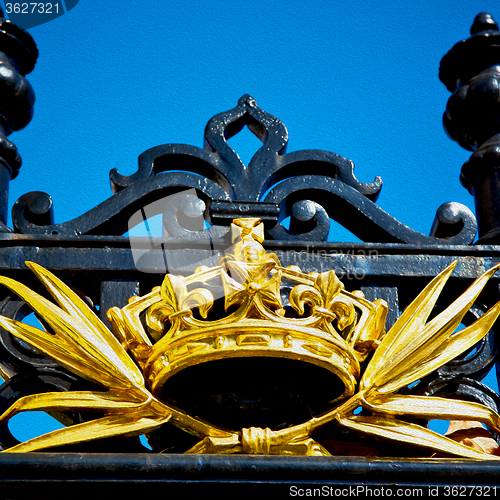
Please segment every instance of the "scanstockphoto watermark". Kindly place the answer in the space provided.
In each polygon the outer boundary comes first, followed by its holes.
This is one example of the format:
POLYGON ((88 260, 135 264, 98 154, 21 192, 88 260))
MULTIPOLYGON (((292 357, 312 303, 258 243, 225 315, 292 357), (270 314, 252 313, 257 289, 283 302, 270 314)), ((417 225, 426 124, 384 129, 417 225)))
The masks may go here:
POLYGON ((285 265, 296 265, 302 269, 324 267, 334 270, 337 276, 340 280, 363 280, 367 274, 371 266, 370 259, 374 259, 379 255, 376 249, 353 247, 319 249, 311 245, 306 245, 303 249, 299 250, 295 249, 276 251, 281 261, 285 265))
POLYGON ((322 498, 330 497, 341 498, 411 498, 462 497, 485 498, 500 496, 500 492, 499 487, 495 486, 481 485, 445 485, 409 486, 405 487, 395 484, 390 485, 366 485, 332 486, 326 485, 315 487, 305 487, 294 485, 289 487, 289 497, 322 498))
POLYGON ((378 256, 379 252, 376 248, 354 247, 355 246, 348 247, 323 249, 309 244, 307 244, 299 250, 288 250, 284 253, 289 252, 293 252, 298 260, 311 261, 318 261, 337 256, 345 256, 346 259, 367 258, 374 258, 378 256))
POLYGON ((421 498, 428 497, 428 489, 419 487, 397 487, 393 485, 389 486, 372 486, 364 485, 342 486, 331 486, 325 485, 318 487, 303 487, 292 485, 289 489, 289 493, 290 497, 302 497, 309 498, 313 497, 320 498, 351 498, 385 498, 389 497, 404 498, 404 497, 411 498, 421 498))
MULTIPOLYGON (((178 274, 193 273, 200 266, 214 267, 223 255, 231 252, 232 246, 228 238, 229 227, 211 226, 206 221, 206 204, 198 195, 195 189, 188 189, 156 201, 140 209, 130 217, 128 224, 130 242, 135 266, 141 272, 157 274, 178 274)), ((310 244, 300 249, 275 250, 284 266, 293 265, 316 268, 319 263, 327 261, 329 269, 333 269, 341 280, 364 280, 369 265, 368 260, 377 256, 377 250, 358 247, 319 249, 310 244)))
POLYGON ((78 5, 79 0, 49 0, 47 1, 28 2, 18 1, 0 1, 0 8, 3 8, 3 17, 7 18, 21 28, 28 29, 47 23, 66 14, 78 5))
POLYGON ((210 227, 205 218, 206 206, 203 200, 199 198, 195 189, 188 189, 160 199, 142 208, 132 215, 128 222, 128 233, 135 266, 141 272, 156 274, 179 274, 192 273, 200 266, 212 267, 224 253, 230 249, 230 243, 221 245, 221 237, 228 232, 229 228, 210 227), (218 240, 216 245, 213 240, 218 240))

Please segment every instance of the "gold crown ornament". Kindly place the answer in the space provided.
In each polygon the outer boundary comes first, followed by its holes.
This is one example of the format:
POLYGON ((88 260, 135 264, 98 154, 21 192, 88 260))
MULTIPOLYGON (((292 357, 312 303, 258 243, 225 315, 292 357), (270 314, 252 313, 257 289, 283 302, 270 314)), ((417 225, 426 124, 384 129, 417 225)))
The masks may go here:
POLYGON ((261 244, 263 240, 263 226, 258 219, 240 219, 232 224, 234 244, 221 259, 215 268, 201 268, 187 279, 168 274, 159 291, 136 301, 122 310, 113 307, 108 313, 108 319, 115 327, 113 331, 131 351, 141 364, 153 394, 160 394, 163 386, 172 375, 194 365, 229 358, 282 358, 299 361, 321 367, 337 376, 345 387, 336 399, 353 395, 360 376, 360 364, 366 357, 384 329, 387 306, 384 301, 369 302, 362 295, 346 292, 334 272, 305 274, 295 267, 283 268, 275 254, 266 252, 261 244), (208 317, 215 301, 213 293, 205 287, 214 282, 212 290, 223 296, 225 315, 212 321, 208 317), (281 285, 284 280, 294 285, 287 299, 289 307, 284 307, 281 295, 281 285), (150 337, 155 342, 147 352, 147 358, 135 355, 135 345, 141 350, 150 337), (137 319, 144 308, 148 308, 146 314, 147 334, 137 319), (131 323, 127 314, 128 310, 135 310, 135 320, 131 323), (205 288, 188 288, 195 283, 204 283, 205 288), (194 308, 199 310, 200 319, 195 317, 194 308), (152 297, 156 302, 149 306, 152 297))
POLYGON ((43 410, 52 412, 83 411, 101 412, 101 418, 60 429, 11 447, 7 452, 28 452, 107 437, 150 434, 172 424, 199 439, 186 453, 227 453, 329 455, 328 450, 313 437, 332 424, 354 432, 452 455, 478 459, 497 458, 398 417, 476 421, 500 431, 500 416, 480 403, 400 394, 400 390, 425 376, 475 345, 487 333, 500 313, 500 301, 470 326, 455 331, 498 265, 483 274, 456 301, 430 321, 426 322, 455 263, 439 274, 404 311, 389 332, 385 332, 387 305, 383 300, 367 301, 361 292, 347 292, 333 271, 305 274, 297 266, 282 267, 276 255, 263 249, 264 231, 260 219, 236 219, 232 225, 233 244, 212 268, 202 266, 188 277, 166 275, 162 285, 143 297, 132 297, 124 308, 113 307, 106 313, 113 331, 109 330, 78 295, 47 270, 34 263, 27 263, 53 297, 57 305, 10 278, 0 277, 0 283, 13 291, 42 317, 52 329, 50 333, 12 319, 0 317, 1 326, 81 378, 100 385, 104 390, 36 394, 19 398, 0 418, 3 423, 21 411, 43 410))

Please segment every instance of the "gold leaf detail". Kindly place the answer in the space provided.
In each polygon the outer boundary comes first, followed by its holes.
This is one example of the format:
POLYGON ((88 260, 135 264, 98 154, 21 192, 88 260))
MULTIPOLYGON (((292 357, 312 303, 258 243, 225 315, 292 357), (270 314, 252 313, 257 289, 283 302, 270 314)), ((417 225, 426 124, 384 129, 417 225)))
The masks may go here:
POLYGON ((238 336, 237 341, 237 345, 270 345, 271 341, 271 337, 269 335, 247 334, 243 334, 238 336))
POLYGON ((366 417, 362 416, 353 416, 344 419, 340 419, 340 423, 347 428, 368 434, 386 438, 406 444, 429 448, 446 453, 474 459, 500 459, 482 452, 463 445, 423 427, 395 419, 375 415, 366 417))
POLYGON ((333 353, 332 351, 326 348, 319 344, 306 344, 301 346, 303 347, 303 348, 315 354, 317 354, 324 357, 331 357, 333 353))
POLYGON ((187 350, 190 352, 195 353, 193 352, 198 352, 207 348, 209 346, 205 343, 191 343, 187 344, 187 350))
POLYGON ((366 370, 361 382, 361 390, 376 388, 377 392, 391 393, 421 378, 457 356, 480 340, 488 331, 500 313, 500 301, 471 325, 462 330, 455 332, 465 314, 472 305, 490 277, 495 273, 499 266, 494 267, 475 280, 468 290, 431 321, 425 324, 441 290, 454 268, 454 263, 436 277, 408 307, 381 342, 366 370))

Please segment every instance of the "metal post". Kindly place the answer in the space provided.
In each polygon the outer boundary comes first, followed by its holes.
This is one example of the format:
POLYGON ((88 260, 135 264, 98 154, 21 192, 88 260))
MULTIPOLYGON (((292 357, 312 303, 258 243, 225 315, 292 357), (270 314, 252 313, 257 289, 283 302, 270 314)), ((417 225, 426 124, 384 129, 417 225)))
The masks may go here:
POLYGON ((497 244, 500 240, 500 56, 500 34, 498 24, 489 13, 480 13, 475 19, 470 31, 471 37, 456 44, 442 59, 439 74, 441 80, 453 94, 448 101, 443 121, 446 132, 464 148, 475 152, 463 166, 461 173, 461 183, 474 195, 479 233, 479 243, 488 244, 497 244))
POLYGON ((9 182, 16 177, 21 165, 21 159, 16 147, 7 137, 10 133, 26 126, 32 120, 35 95, 30 83, 23 77, 33 70, 38 56, 38 52, 35 42, 27 32, 10 21, 3 18, 4 13, 0 10, 0 232, 10 231, 6 225, 7 219, 9 182))

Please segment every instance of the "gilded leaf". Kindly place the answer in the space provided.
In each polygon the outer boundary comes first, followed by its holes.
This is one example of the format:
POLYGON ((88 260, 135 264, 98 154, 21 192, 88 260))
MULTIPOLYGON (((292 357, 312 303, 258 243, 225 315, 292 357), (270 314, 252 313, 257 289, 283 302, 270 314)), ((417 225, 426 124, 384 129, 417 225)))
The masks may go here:
POLYGON ((394 419, 378 415, 368 416, 360 416, 354 415, 349 417, 339 418, 338 421, 342 426, 359 432, 401 442, 407 445, 413 445, 462 457, 474 459, 481 459, 500 460, 500 457, 489 455, 460 444, 452 440, 430 430, 417 425, 394 419))
POLYGON ((137 367, 129 357, 115 337, 99 318, 77 294, 53 274, 36 263, 26 261, 26 265, 34 272, 37 277, 51 294, 63 310, 74 318, 80 320, 92 334, 99 336, 102 341, 112 349, 114 353, 126 368, 130 376, 142 385, 142 376, 137 367))
POLYGON ((481 422, 495 429, 500 430, 500 416, 495 412, 484 405, 472 402, 434 397, 414 396, 392 395, 380 395, 366 400, 366 407, 373 411, 395 415, 408 415, 427 418, 431 419, 436 418, 446 420, 464 420, 481 422))
POLYGON ((20 322, 0 317, 1 324, 11 333, 44 352, 56 360, 60 360, 67 365, 68 361, 77 364, 91 360, 86 378, 92 377, 96 381, 109 387, 125 387, 140 386, 144 384, 142 374, 133 363, 123 361, 128 356, 120 344, 110 345, 78 318, 74 318, 48 300, 21 284, 9 278, 0 277, 0 283, 13 291, 20 297, 50 325, 57 335, 51 335, 38 329, 28 328, 20 322), (67 352, 62 352, 58 343, 65 345, 67 352), (33 334, 33 340, 29 337, 33 334), (72 354, 75 360, 71 360, 72 354))
POLYGON ((91 421, 56 430, 38 437, 29 440, 25 442, 3 451, 3 453, 22 452, 31 452, 40 450, 45 448, 49 448, 117 436, 129 436, 143 434, 152 431, 170 420, 170 415, 155 416, 144 416, 129 414, 108 416, 91 421))
MULTIPOLYGON (((384 338, 369 364, 361 382, 362 390, 384 386, 384 392, 390 392, 389 386, 385 386, 390 379, 395 383, 391 390, 397 385, 402 386, 399 382, 403 377, 408 378, 408 372, 412 370, 418 371, 438 356, 441 347, 451 336, 484 287, 489 278, 495 273, 499 266, 495 266, 480 277, 455 301, 446 309, 427 324, 423 326, 430 312, 429 307, 435 303, 438 293, 451 273, 453 267, 449 266, 423 291, 427 294, 420 294, 407 309, 413 311, 414 319, 406 317, 400 322, 401 317, 384 338), (433 295, 432 301, 428 298, 433 295)), ((487 333, 486 325, 495 320, 497 308, 493 308, 486 318, 477 320, 482 328, 478 334, 479 339, 487 333)), ((461 334, 457 332, 457 339, 472 332, 477 333, 476 328, 473 324, 461 334)), ((459 355, 462 351, 455 349, 453 357, 459 355)))
POLYGON ((110 392, 78 391, 72 391, 68 392, 55 392, 36 394, 25 396, 19 399, 6 411, 0 416, 0 424, 21 412, 42 410, 47 411, 53 411, 80 410, 84 409, 95 410, 104 410, 108 412, 120 412, 124 413, 142 406, 148 401, 147 397, 140 399, 135 397, 129 393, 121 394, 110 392))
POLYGON ((56 361, 57 363, 83 378, 106 386, 114 383, 107 370, 103 369, 100 364, 94 363, 94 359, 86 351, 65 338, 61 335, 56 336, 21 322, 0 316, 0 326, 18 338, 32 346, 56 361))
POLYGON ((450 328, 441 330, 417 351, 412 356, 412 365, 407 367, 405 362, 397 368, 387 377, 386 382, 378 387, 377 391, 383 393, 393 392, 422 378, 458 356, 481 340, 488 332, 500 314, 500 302, 490 309, 471 325, 450 335, 450 328))
POLYGON ((383 368, 397 350, 408 340, 415 336, 417 331, 423 327, 435 304, 446 282, 450 276, 457 262, 454 262, 432 280, 409 306, 405 310, 384 337, 374 354, 365 372, 360 385, 362 390, 372 386, 374 382, 373 379, 378 376, 383 368))

